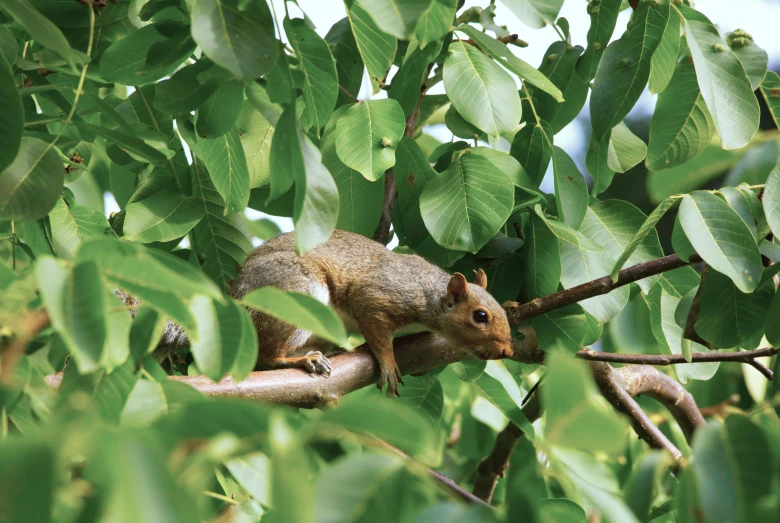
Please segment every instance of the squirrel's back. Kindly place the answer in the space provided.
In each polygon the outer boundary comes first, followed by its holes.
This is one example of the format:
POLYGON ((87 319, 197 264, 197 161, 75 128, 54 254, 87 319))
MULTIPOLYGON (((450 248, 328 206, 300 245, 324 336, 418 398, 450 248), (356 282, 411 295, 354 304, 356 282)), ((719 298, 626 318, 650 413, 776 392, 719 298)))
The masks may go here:
POLYGON ((295 232, 281 234, 255 249, 244 262, 238 275, 231 286, 231 296, 238 298, 253 290, 269 285, 286 290, 295 290, 309 294, 339 308, 346 308, 351 292, 366 286, 381 288, 393 302, 399 299, 419 301, 428 292, 439 295, 446 286, 449 274, 418 256, 395 253, 384 246, 359 234, 337 229, 328 240, 301 256, 296 255, 294 248, 295 232), (326 289, 329 299, 323 300, 326 289), (299 288, 304 280, 304 288, 299 288))

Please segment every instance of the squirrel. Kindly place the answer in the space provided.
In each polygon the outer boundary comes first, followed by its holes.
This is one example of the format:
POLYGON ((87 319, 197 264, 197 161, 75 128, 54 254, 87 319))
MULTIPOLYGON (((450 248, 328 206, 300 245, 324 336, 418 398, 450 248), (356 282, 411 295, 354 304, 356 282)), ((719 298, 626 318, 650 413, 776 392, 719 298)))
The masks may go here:
MULTIPOLYGON (((387 385, 387 396, 397 396, 401 374, 393 355, 393 336, 400 328, 420 325, 445 337, 448 341, 482 359, 506 358, 512 355, 512 338, 506 312, 487 291, 487 277, 481 269, 475 272, 475 283, 469 283, 461 273, 450 274, 418 256, 396 253, 377 242, 355 233, 336 229, 329 239, 301 256, 294 250, 295 232, 281 234, 259 246, 246 259, 229 288, 229 295, 238 300, 249 292, 265 286, 308 294, 336 310, 350 333, 361 333, 379 365, 380 375, 377 386, 381 390, 387 385)), ((328 376, 332 367, 323 352, 333 345, 304 330, 250 308, 249 312, 258 334, 259 344, 258 367, 263 369, 298 368, 328 376)), ((161 344, 180 346, 187 342, 181 328, 169 321, 161 344)))

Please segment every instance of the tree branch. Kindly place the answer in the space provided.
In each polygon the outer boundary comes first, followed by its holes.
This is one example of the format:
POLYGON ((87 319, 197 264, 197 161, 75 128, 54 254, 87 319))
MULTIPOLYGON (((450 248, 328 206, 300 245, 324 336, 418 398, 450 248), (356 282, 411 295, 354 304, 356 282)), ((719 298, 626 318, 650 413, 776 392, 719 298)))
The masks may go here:
POLYGON ((608 293, 615 289, 651 276, 676 269, 683 266, 701 261, 700 256, 693 254, 688 262, 684 261, 678 255, 674 254, 662 258, 638 264, 620 271, 617 281, 613 283, 609 275, 562 291, 521 304, 513 302, 509 305, 507 312, 512 323, 520 323, 534 317, 583 300, 608 293))
MULTIPOLYGON (((591 361, 640 365, 664 366, 688 363, 681 354, 665 355, 622 354, 599 352, 588 349, 582 349, 575 355, 580 359, 591 361)), ((749 351, 721 353, 701 353, 697 352, 692 354, 692 362, 734 362, 758 365, 764 370, 758 369, 771 381, 773 377, 773 372, 754 360, 755 358, 772 356, 778 353, 778 348, 768 347, 749 351)))
MULTIPOLYGON (((237 384, 229 375, 217 383, 203 376, 169 376, 169 379, 188 384, 208 396, 226 396, 247 398, 271 404, 282 404, 300 408, 314 408, 333 405, 344 395, 377 382, 378 376, 378 363, 364 345, 357 350, 331 357, 332 372, 329 377, 307 373, 297 369, 282 369, 252 372, 247 379, 237 384)), ((394 357, 404 375, 425 373, 438 367, 474 357, 468 352, 455 347, 442 337, 431 333, 422 333, 394 339, 394 357)), ((530 336, 514 343, 515 354, 527 357, 527 362, 532 363, 539 353, 535 346, 535 337, 530 336)), ((63 374, 58 373, 45 377, 50 386, 58 389, 63 374)))
POLYGON ((614 369, 605 362, 589 362, 595 380, 601 392, 610 403, 618 410, 626 415, 631 419, 634 430, 641 439, 648 443, 652 448, 667 450, 677 462, 683 457, 681 452, 652 422, 620 381, 614 369))
POLYGON ((644 394, 660 402, 669 410, 684 432, 688 441, 691 442, 694 432, 705 425, 705 421, 692 396, 680 383, 652 367, 644 365, 640 366, 629 366, 613 370, 620 377, 624 387, 631 396, 644 394))
MULTIPOLYGON (((507 426, 498 434, 493 448, 488 456, 481 460, 478 466, 472 493, 486 502, 490 502, 499 478, 504 477, 505 473, 509 466, 511 455, 518 442, 525 432, 510 421, 507 426)), ((531 423, 540 417, 541 411, 538 394, 532 397, 522 410, 531 423)))

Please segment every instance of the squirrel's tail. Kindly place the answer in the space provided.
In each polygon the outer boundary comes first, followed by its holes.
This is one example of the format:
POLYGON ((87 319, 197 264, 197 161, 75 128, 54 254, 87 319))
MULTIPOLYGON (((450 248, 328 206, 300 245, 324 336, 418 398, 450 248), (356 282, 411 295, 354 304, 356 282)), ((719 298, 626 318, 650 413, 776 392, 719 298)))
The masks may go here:
MULTIPOLYGON (((163 359, 177 349, 188 346, 189 342, 188 338, 181 326, 168 319, 162 336, 154 353, 155 357, 159 360, 163 359)), ((119 290, 115 290, 115 295, 122 299, 125 304, 128 308, 130 315, 134 318, 140 305, 139 300, 119 290)))

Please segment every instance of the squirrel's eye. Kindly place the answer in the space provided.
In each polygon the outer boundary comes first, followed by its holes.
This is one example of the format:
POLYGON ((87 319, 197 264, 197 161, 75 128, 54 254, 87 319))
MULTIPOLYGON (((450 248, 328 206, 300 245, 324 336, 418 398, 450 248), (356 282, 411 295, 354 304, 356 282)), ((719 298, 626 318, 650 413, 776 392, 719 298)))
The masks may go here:
POLYGON ((475 322, 480 323, 487 323, 488 321, 488 317, 487 313, 483 310, 476 310, 473 314, 473 318, 475 322))

